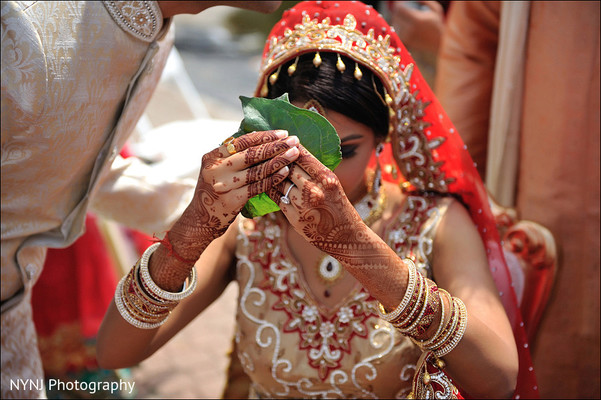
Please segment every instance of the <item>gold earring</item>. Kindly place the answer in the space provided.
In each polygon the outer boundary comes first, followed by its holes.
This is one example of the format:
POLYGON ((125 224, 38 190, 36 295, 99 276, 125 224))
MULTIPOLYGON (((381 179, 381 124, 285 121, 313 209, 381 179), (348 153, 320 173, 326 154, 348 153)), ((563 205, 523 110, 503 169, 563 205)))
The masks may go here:
POLYGON ((305 103, 302 108, 312 111, 316 112, 325 117, 326 115, 325 111, 323 107, 318 101, 314 99, 311 99, 305 103))
POLYGON ((320 66, 322 62, 319 52, 316 52, 315 57, 314 55, 313 63, 316 68, 320 66))
POLYGON ((378 196, 381 186, 381 179, 382 181, 381 170, 380 160, 379 158, 384 148, 384 143, 379 143, 376 147, 375 153, 376 161, 376 169, 374 174, 374 178, 371 187, 371 194, 374 199, 378 196))
POLYGON ((281 69, 281 65, 280 65, 275 73, 272 74, 269 78, 269 82, 272 86, 273 85, 276 83, 279 76, 279 73, 281 69))

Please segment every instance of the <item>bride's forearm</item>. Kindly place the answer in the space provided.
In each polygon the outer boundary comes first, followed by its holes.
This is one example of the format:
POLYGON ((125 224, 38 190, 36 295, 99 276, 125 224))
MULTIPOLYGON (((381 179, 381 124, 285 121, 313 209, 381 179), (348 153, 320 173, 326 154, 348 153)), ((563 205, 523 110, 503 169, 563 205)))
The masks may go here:
POLYGON ((209 213, 204 217, 198 212, 188 208, 161 241, 161 244, 152 255, 149 262, 149 270, 151 278, 160 288, 172 292, 178 292, 189 276, 194 264, 212 241, 223 234, 227 228, 211 226, 209 213))
POLYGON ((347 270, 351 274, 364 286, 366 290, 386 308, 392 310, 399 304, 407 289, 408 279, 408 270, 402 259, 375 233, 364 225, 354 236, 361 239, 353 243, 347 243, 343 245, 333 246, 328 252, 334 257, 338 259, 347 270))

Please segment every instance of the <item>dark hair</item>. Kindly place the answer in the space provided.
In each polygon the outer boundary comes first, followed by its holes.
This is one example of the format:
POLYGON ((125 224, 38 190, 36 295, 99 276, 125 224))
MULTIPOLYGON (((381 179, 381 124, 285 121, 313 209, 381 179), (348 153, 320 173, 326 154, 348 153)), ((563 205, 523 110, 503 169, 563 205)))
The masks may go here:
POLYGON ((295 71, 292 75, 288 75, 288 67, 294 63, 294 59, 282 65, 277 80, 273 85, 269 85, 268 98, 276 98, 287 92, 291 102, 295 101, 304 102, 313 99, 319 102, 324 108, 333 110, 373 129, 377 138, 384 139, 388 133, 388 108, 383 104, 384 91, 380 80, 366 67, 359 66, 363 75, 359 81, 354 77, 355 61, 345 56, 340 56, 346 67, 345 71, 341 72, 336 68, 337 54, 330 52, 319 52, 322 62, 317 68, 313 64, 314 53, 309 53, 299 56, 295 71))

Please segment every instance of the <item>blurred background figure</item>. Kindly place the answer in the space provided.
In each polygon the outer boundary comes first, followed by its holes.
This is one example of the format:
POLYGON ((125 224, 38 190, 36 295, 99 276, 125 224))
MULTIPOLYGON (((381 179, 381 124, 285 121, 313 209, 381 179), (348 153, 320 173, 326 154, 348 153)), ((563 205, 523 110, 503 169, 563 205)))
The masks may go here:
MULTIPOLYGON (((96 359, 95 338, 104 313, 113 296, 114 289, 122 272, 116 255, 102 229, 105 222, 101 221, 91 212, 86 217, 86 232, 72 245, 64 249, 49 249, 42 273, 32 292, 33 315, 47 388, 47 398, 130 398, 137 394, 119 391, 98 391, 93 395, 85 391, 70 390, 50 384, 51 379, 66 382, 117 382, 131 379, 129 370, 105 370, 98 367, 96 359)), ((136 231, 130 231, 128 237, 124 235, 120 236, 120 258, 124 255, 123 250, 127 246, 135 246, 138 242, 143 246, 150 243, 150 238, 136 231)))
POLYGON ((554 287, 536 339, 533 357, 542 398, 599 398, 599 269, 600 265, 599 236, 600 129, 599 116, 599 2, 541 2, 453 1, 448 11, 445 30, 440 47, 435 87, 442 104, 463 138, 493 198, 504 206, 514 207, 521 218, 535 221, 549 228, 557 242, 560 260, 554 287))
POLYGON ((433 88, 437 61, 437 55, 441 39, 444 32, 445 16, 451 1, 384 1, 382 5, 377 5, 382 13, 386 16, 400 38, 406 45, 429 85, 433 88))

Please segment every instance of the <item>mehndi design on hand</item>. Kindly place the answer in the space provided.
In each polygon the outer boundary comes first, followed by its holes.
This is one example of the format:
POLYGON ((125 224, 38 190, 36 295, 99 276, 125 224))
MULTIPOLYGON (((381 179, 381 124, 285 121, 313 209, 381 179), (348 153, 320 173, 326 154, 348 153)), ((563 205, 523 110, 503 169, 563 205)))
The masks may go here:
POLYGON ((290 204, 281 204, 280 198, 290 184, 287 180, 268 192, 269 196, 279 205, 293 227, 310 243, 338 260, 377 298, 385 305, 395 306, 405 290, 408 277, 407 268, 403 267, 402 260, 365 224, 348 199, 336 175, 322 164, 303 147, 299 146, 300 154, 297 160, 290 167, 290 179, 297 186, 289 192, 290 204), (377 275, 382 278, 375 279, 374 269, 378 271, 377 275))
MULTIPOLYGON (((287 137, 286 131, 268 131, 264 132, 253 132, 235 139, 204 155, 201 170, 193 200, 182 216, 169 232, 169 238, 175 252, 182 258, 196 260, 208 245, 216 238, 222 235, 234 220, 250 197, 267 191, 284 180, 288 174, 287 165, 295 159, 299 151, 294 149, 298 142, 298 137, 287 137), (236 151, 233 155, 227 149, 227 145, 235 147, 236 151)), ((177 290, 185 280, 192 265, 170 261, 169 268, 154 268, 167 261, 166 252, 161 246, 152 257, 151 270, 152 278, 166 290, 177 290)))

